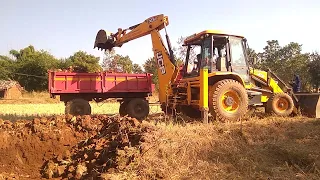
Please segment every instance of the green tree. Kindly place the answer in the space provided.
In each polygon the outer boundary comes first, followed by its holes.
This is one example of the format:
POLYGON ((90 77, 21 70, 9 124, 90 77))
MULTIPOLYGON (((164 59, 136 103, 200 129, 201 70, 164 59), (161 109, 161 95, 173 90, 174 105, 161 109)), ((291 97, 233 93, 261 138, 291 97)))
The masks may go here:
POLYGON ((104 57, 102 63, 102 65, 101 65, 103 69, 104 70, 108 70, 113 67, 116 66, 112 64, 115 56, 116 54, 114 49, 113 49, 110 51, 108 50, 104 52, 104 57))
POLYGON ((135 65, 134 63, 132 69, 133 73, 143 73, 143 71, 140 65, 135 63, 135 65))
POLYGON ((129 56, 123 56, 118 54, 117 55, 113 49, 111 52, 107 51, 105 52, 105 56, 102 63, 102 67, 107 71, 111 71, 127 73, 132 73, 133 71, 133 63, 129 56))
POLYGON ((73 67, 76 72, 98 72, 102 70, 102 69, 99 63, 99 57, 96 57, 87 53, 83 51, 77 51, 79 52, 75 52, 71 57, 70 55, 69 59, 74 67, 73 67))
POLYGON ((55 57, 48 52, 43 50, 38 51, 31 45, 27 47, 20 50, 11 50, 10 52, 15 58, 15 69, 13 78, 19 82, 26 90, 31 91, 42 91, 47 89, 48 77, 47 70, 56 68, 59 62, 55 57))
POLYGON ((116 65, 116 69, 121 72, 128 73, 132 73, 133 69, 133 64, 130 58, 128 57, 130 56, 126 56, 116 55, 114 59, 116 65))
POLYGON ((255 60, 257 64, 258 62, 257 63, 258 57, 258 55, 255 51, 254 49, 248 48, 247 51, 248 56, 249 60, 248 58, 249 62, 249 65, 253 67, 257 65, 254 64, 254 60, 255 60))
POLYGON ((0 79, 9 80, 9 79, 13 79, 13 75, 15 74, 11 73, 15 71, 15 63, 10 57, 6 56, 4 56, 0 55, 0 79))
POLYGON ((153 74, 152 78, 152 82, 155 84, 156 88, 157 91, 159 88, 158 74, 158 70, 156 61, 154 57, 150 57, 152 58, 148 58, 143 65, 144 69, 146 73, 150 73, 153 74))
POLYGON ((73 63, 71 59, 67 58, 61 58, 58 63, 57 68, 58 69, 65 70, 69 68, 71 66, 73 66, 73 63))
POLYGON ((311 78, 311 83, 313 84, 313 88, 317 88, 316 89, 320 88, 320 56, 318 52, 313 52, 315 53, 310 54, 310 62, 308 66, 309 66, 309 71, 311 78))
POLYGON ((308 66, 309 62, 309 58, 308 53, 301 53, 302 45, 298 44, 299 43, 292 42, 282 47, 278 44, 280 43, 276 40, 267 41, 267 46, 265 46, 264 51, 258 54, 258 68, 265 70, 269 69, 274 72, 285 82, 289 83, 293 79, 294 73, 300 76, 302 80, 302 89, 306 90, 310 89, 310 75, 308 72, 309 67, 308 66))

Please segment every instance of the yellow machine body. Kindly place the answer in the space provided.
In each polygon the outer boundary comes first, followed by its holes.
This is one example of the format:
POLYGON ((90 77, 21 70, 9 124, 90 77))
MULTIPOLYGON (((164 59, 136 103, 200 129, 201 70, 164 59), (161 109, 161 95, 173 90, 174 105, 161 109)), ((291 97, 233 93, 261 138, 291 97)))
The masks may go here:
POLYGON ((283 109, 284 104, 291 109, 291 97, 288 97, 282 93, 291 93, 289 88, 274 73, 255 69, 249 66, 247 50, 247 40, 242 36, 231 34, 216 30, 205 30, 187 37, 182 45, 187 47, 187 53, 182 71, 176 64, 168 34, 166 28, 169 24, 168 16, 161 14, 147 18, 140 23, 125 29, 119 28, 116 33, 111 33, 101 29, 97 34, 94 47, 103 50, 110 50, 116 47, 120 47, 124 44, 136 39, 147 35, 151 35, 154 57, 157 64, 158 71, 159 91, 159 101, 163 111, 168 110, 172 113, 174 111, 183 112, 192 117, 199 117, 202 110, 209 107, 211 113, 216 117, 223 120, 237 120, 246 113, 248 108, 252 106, 260 106, 264 105, 279 106, 283 114, 288 114, 289 110, 283 109), (192 59, 190 54, 191 50, 195 46, 199 47, 201 51, 197 56, 197 66, 194 72, 190 74, 187 72, 190 68, 188 64, 192 59), (166 48, 159 32, 161 29, 165 29, 167 44, 168 48, 166 48), (271 102, 279 99, 275 95, 280 93, 283 103, 271 102), (203 77, 208 77, 204 81, 203 77))

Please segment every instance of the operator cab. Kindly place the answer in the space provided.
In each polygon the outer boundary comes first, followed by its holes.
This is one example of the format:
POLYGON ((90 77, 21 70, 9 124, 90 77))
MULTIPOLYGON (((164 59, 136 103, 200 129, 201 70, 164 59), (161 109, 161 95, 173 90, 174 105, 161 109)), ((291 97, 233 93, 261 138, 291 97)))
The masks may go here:
POLYGON ((208 68, 209 73, 221 72, 225 71, 234 72, 240 74, 247 84, 249 81, 249 69, 248 58, 246 52, 246 39, 241 36, 231 35, 212 30, 207 30, 193 35, 186 38, 183 45, 187 47, 186 57, 183 72, 183 78, 186 78, 199 76, 200 68, 208 68))

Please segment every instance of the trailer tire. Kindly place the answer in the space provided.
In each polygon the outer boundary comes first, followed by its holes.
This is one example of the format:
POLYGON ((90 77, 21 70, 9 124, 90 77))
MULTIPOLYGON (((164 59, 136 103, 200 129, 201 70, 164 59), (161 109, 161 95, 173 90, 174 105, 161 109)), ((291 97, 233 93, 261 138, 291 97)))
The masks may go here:
POLYGON ((149 114, 150 109, 149 104, 145 99, 140 98, 137 98, 130 100, 127 105, 127 110, 128 116, 135 118, 139 120, 142 120, 146 118, 149 114))
POLYGON ((218 82, 212 86, 209 86, 209 110, 212 116, 217 120, 222 122, 229 121, 237 121, 241 118, 247 113, 248 105, 248 96, 246 91, 242 84, 235 80, 231 79, 225 79, 218 82))
POLYGON ((72 100, 67 102, 65 108, 65 114, 70 114, 75 116, 78 115, 90 115, 91 113, 91 105, 90 107, 89 101, 82 99, 74 99, 72 100))
POLYGON ((127 108, 128 102, 127 101, 124 101, 120 103, 119 112, 120 116, 123 117, 129 114, 127 112, 127 108))
POLYGON ((277 93, 272 96, 271 96, 267 102, 265 111, 270 114, 273 113, 278 116, 288 116, 293 112, 294 108, 294 103, 292 97, 285 93, 277 93))

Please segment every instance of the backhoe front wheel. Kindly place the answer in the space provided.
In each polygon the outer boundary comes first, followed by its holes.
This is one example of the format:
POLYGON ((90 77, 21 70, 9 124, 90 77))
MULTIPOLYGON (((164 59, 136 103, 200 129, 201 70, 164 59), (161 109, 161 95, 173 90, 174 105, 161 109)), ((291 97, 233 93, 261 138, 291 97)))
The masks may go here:
POLYGON ((294 108, 294 103, 292 97, 285 93, 276 93, 272 97, 271 96, 267 102, 265 111, 270 114, 273 113, 278 116, 288 116, 293 112, 294 108))
POLYGON ((230 79, 225 79, 218 82, 212 86, 209 87, 209 109, 212 116, 216 118, 216 120, 224 122, 227 121, 237 121, 245 115, 247 111, 248 105, 248 97, 245 89, 238 81, 230 79))

